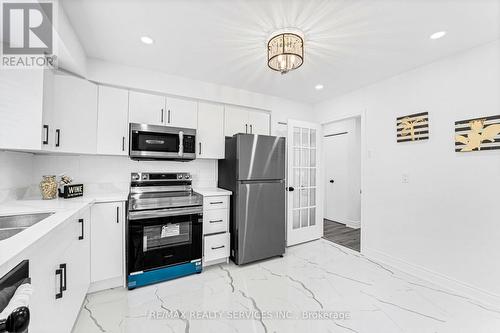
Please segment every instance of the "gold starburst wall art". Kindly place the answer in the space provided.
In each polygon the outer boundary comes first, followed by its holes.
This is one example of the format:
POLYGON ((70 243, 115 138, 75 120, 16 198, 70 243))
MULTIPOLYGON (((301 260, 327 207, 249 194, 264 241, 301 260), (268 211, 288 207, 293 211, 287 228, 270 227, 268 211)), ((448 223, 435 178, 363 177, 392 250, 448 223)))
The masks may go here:
POLYGON ((404 142, 426 140, 429 139, 429 127, 428 112, 423 112, 400 117, 397 118, 397 142, 399 143, 404 142))
POLYGON ((455 122, 455 152, 467 152, 485 150, 493 150, 500 149, 500 115, 464 120, 455 122))

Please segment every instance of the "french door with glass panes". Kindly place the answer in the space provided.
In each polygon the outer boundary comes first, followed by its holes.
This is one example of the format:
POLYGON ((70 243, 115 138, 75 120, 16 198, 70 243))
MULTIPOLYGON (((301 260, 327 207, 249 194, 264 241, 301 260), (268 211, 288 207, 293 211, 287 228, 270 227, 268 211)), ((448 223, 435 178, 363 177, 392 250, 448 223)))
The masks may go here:
POLYGON ((323 211, 321 207, 321 203, 318 197, 320 193, 318 189, 320 176, 319 161, 320 163, 320 145, 321 125, 307 122, 292 120, 288 120, 288 142, 287 144, 288 156, 287 194, 288 192, 287 246, 289 246, 308 241, 320 238, 323 234, 323 211))

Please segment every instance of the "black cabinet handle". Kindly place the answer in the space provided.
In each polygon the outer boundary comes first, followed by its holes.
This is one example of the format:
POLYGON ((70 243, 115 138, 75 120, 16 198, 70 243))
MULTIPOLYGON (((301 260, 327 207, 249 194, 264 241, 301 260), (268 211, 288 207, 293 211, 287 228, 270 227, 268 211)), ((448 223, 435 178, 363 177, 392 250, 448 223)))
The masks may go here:
POLYGON ((221 246, 215 247, 211 247, 212 250, 220 249, 226 247, 223 245, 221 246))
POLYGON ((84 238, 84 219, 79 219, 78 222, 81 223, 81 234, 78 238, 79 240, 83 240, 84 238))
POLYGON ((63 294, 63 276, 62 269, 58 268, 60 269, 56 269, 55 273, 56 277, 59 275, 59 292, 55 294, 55 298, 58 299, 62 298, 63 294))
POLYGON ((221 204, 224 202, 222 201, 218 201, 216 202, 210 202, 211 205, 216 204, 221 204))
POLYGON ((159 122, 163 123, 164 121, 164 111, 165 110, 161 109, 161 121, 159 122))
POLYGON ((122 137, 122 151, 125 151, 125 137, 122 137))
POLYGON ((334 183, 334 180, 332 179, 329 180, 330 183, 334 183))
POLYGON ((293 192, 295 190, 294 187, 288 187, 287 190, 291 192, 293 192))
POLYGON ((216 223, 223 222, 223 220, 221 219, 219 220, 210 220, 209 223, 216 223))
POLYGON ((245 133, 248 133, 248 124, 245 124, 245 133))
POLYGON ((253 134, 253 126, 251 123, 250 128, 250 133, 253 134))
POLYGON ((60 268, 62 271, 62 277, 63 277, 61 281, 62 281, 61 287, 61 291, 66 291, 67 287, 67 266, 65 262, 64 264, 60 264, 60 268))
POLYGON ((116 223, 119 223, 119 208, 121 207, 117 206, 116 213, 117 213, 116 218, 116 223))
POLYGON ((171 113, 170 108, 168 111, 168 123, 172 122, 171 121, 171 115, 170 117, 171 113))
POLYGON ((60 129, 56 129, 56 142, 55 146, 58 147, 60 146, 60 131, 61 133, 60 129))
POLYGON ((203 154, 202 153, 202 145, 200 141, 199 143, 199 155, 203 154))
POLYGON ((45 130, 45 138, 42 143, 45 145, 47 145, 49 142, 49 125, 43 125, 43 129, 45 130))

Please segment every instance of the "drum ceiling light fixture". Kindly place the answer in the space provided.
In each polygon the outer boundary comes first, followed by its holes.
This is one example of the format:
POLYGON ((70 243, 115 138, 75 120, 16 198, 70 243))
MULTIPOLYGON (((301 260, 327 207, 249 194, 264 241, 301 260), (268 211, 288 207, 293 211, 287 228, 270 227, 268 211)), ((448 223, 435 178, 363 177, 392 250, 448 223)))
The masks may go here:
POLYGON ((304 36, 301 31, 287 29, 274 32, 269 39, 267 44, 268 52, 268 66, 273 70, 278 71, 282 74, 285 74, 292 70, 296 69, 303 64, 304 54, 304 36))

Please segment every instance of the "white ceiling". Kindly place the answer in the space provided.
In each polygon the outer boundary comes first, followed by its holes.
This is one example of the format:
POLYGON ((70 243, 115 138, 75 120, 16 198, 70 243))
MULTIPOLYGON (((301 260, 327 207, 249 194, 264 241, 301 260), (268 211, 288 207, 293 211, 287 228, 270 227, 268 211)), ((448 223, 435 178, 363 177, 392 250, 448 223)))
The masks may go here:
POLYGON ((168 73, 311 103, 318 102, 380 80, 465 49, 500 38, 500 0, 276 0, 178 0, 174 1, 144 0, 63 0, 63 6, 89 57, 97 58, 123 64, 159 70, 168 73), (284 75, 271 71, 266 65, 266 41, 272 31, 288 27, 300 28, 305 34, 305 54, 304 65, 296 71, 284 75), (445 29, 449 33, 441 40, 429 40, 429 34, 445 29), (140 42, 141 35, 151 36, 155 41, 154 45, 145 45, 140 42), (314 86, 320 82, 326 87, 321 91, 315 91, 314 86))

